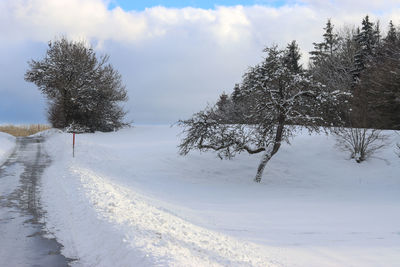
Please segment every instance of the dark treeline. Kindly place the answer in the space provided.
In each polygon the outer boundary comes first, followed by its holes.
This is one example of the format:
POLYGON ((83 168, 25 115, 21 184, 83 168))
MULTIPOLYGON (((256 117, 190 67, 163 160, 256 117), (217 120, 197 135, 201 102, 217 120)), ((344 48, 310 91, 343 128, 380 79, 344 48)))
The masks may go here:
MULTIPOLYGON (((310 52, 309 68, 305 71, 299 63, 300 51, 295 41, 289 44, 286 50, 289 59, 295 69, 308 72, 314 79, 323 85, 327 93, 340 92, 349 95, 339 102, 337 108, 341 110, 341 116, 347 126, 363 128, 386 129, 400 129, 400 30, 390 21, 386 34, 382 34, 380 22, 371 22, 368 15, 362 21, 361 27, 355 28, 345 27, 336 31, 330 19, 325 25, 322 41, 313 43, 315 49, 310 52)), ((231 95, 223 93, 216 104, 216 115, 221 120, 226 120, 226 123, 251 123, 245 115, 254 100, 254 95, 247 97, 247 80, 252 79, 246 74, 241 84, 236 84, 231 95)), ((328 108, 326 113, 327 119, 332 115, 331 122, 332 126, 337 126, 336 113, 331 113, 328 108)))
POLYGON ((309 70, 315 78, 325 85, 328 90, 349 91, 353 96, 349 105, 348 126, 365 128, 386 129, 400 129, 400 32, 391 21, 385 34, 382 33, 379 21, 373 23, 367 15, 362 21, 361 27, 353 29, 345 28, 336 33, 330 20, 327 22, 323 36, 323 42, 314 44, 314 49, 311 53, 309 70))

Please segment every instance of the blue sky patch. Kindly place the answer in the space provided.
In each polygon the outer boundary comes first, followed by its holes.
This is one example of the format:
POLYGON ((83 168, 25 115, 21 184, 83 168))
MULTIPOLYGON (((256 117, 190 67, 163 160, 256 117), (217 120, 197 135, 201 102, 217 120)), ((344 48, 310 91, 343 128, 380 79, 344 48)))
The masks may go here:
POLYGON ((158 6, 162 6, 172 8, 176 8, 191 7, 207 9, 213 9, 217 6, 230 6, 241 5, 245 6, 256 5, 263 5, 277 7, 284 5, 291 1, 279 0, 216 0, 203 0, 199 1, 191 0, 176 0, 172 1, 164 0, 143 0, 139 1, 121 0, 112 0, 108 8, 112 9, 118 6, 120 6, 123 10, 128 11, 132 10, 141 11, 147 8, 158 6))

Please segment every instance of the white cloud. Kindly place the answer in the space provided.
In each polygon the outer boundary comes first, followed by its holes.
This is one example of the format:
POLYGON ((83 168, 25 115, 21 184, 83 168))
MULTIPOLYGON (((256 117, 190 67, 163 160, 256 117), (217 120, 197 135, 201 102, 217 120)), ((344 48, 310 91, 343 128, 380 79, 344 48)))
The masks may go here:
POLYGON ((112 41, 136 43, 178 32, 184 35, 193 32, 205 35, 207 39, 223 44, 256 37, 257 33, 270 33, 269 40, 291 39, 300 35, 306 35, 303 39, 311 40, 314 36, 308 33, 322 28, 327 18, 331 18, 342 23, 358 23, 363 15, 368 13, 372 15, 377 14, 385 22, 390 19, 399 20, 400 5, 398 0, 375 1, 365 1, 357 0, 353 1, 337 0, 326 1, 312 0, 299 0, 295 3, 278 8, 261 6, 254 6, 246 7, 240 6, 228 7, 218 6, 214 9, 186 8, 177 9, 158 6, 139 12, 133 11, 127 12, 118 7, 111 10, 106 9, 109 1, 95 0, 4 0, 0 3, 3 38, 29 39, 39 41, 46 41, 62 34, 74 37, 83 37, 99 41, 114 40, 112 41))
MULTIPOLYGON (((362 18, 367 14, 380 19, 384 30, 391 18, 396 24, 400 24, 400 9, 398 0, 377 1, 313 0, 297 0, 280 7, 256 6, 236 6, 230 7, 218 6, 214 9, 153 7, 140 11, 125 11, 118 7, 111 10, 107 8, 108 0, 0 0, 0 41, 2 45, 1 57, 11 64, 16 64, 23 69, 30 57, 25 58, 20 62, 13 62, 14 54, 19 52, 15 49, 9 49, 17 44, 25 50, 23 54, 37 55, 45 52, 45 44, 56 37, 62 35, 80 39, 85 38, 91 41, 99 51, 110 54, 112 62, 123 75, 130 93, 131 99, 128 105, 132 111, 131 116, 137 121, 171 121, 186 117, 215 99, 224 90, 229 91, 240 78, 247 67, 261 61, 263 47, 274 43, 284 45, 294 39, 298 41, 305 57, 312 46, 312 42, 321 40, 322 30, 328 18, 332 18, 334 24, 338 27, 344 24, 359 24, 362 18)), ((20 81, 0 81, 17 90, 26 90, 27 84, 20 81)), ((0 72, 6 72, 8 67, 4 63, 0 68, 0 72)))

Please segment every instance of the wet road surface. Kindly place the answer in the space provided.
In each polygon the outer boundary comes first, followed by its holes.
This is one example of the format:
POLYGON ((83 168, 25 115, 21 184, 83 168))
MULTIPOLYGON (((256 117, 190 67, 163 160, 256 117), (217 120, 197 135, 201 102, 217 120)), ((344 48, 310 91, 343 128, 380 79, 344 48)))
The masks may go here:
POLYGON ((5 163, 0 168, 0 266, 67 266, 72 260, 65 257, 60 253, 62 246, 50 233, 46 232, 44 218, 45 211, 42 208, 40 202, 40 182, 41 176, 46 167, 50 164, 50 159, 42 147, 43 137, 24 137, 17 139, 16 148, 5 163))

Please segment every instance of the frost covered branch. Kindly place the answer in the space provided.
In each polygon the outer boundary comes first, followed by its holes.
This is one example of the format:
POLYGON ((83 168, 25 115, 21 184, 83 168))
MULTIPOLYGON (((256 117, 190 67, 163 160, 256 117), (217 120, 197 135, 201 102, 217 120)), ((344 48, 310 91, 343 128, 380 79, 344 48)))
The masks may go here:
POLYGON ((250 154, 263 153, 254 181, 260 182, 265 167, 268 162, 279 150, 283 142, 288 142, 298 127, 305 127, 313 131, 319 131, 322 126, 327 126, 332 124, 325 119, 328 110, 331 119, 333 117, 340 121, 340 116, 336 116, 334 107, 338 100, 335 94, 330 94, 323 91, 323 85, 315 80, 308 72, 302 69, 298 62, 299 57, 297 44, 293 41, 285 50, 281 50, 274 46, 264 50, 268 54, 263 62, 251 68, 243 77, 242 83, 236 86, 231 96, 222 94, 215 107, 210 107, 193 115, 191 119, 179 121, 179 125, 183 127, 185 136, 179 146, 181 155, 185 155, 194 149, 202 151, 212 150, 217 152, 218 157, 229 159, 244 151, 250 154))

